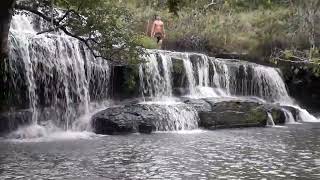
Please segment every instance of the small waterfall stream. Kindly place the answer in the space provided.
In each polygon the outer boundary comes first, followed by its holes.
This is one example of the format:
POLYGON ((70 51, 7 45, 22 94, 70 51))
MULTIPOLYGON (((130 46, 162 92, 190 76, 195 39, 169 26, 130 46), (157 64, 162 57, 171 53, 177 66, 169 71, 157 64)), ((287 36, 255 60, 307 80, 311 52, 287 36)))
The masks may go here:
MULTIPOLYGON (((26 90, 26 95, 17 96, 17 102, 29 102, 23 107, 31 109, 33 126, 40 130, 31 133, 38 135, 37 133, 46 134, 38 125, 48 126, 51 131, 57 131, 54 129, 69 130, 89 130, 90 114, 100 108, 91 105, 96 102, 108 102, 108 94, 110 74, 109 64, 101 59, 94 58, 86 48, 75 39, 59 33, 36 35, 36 30, 33 18, 29 16, 17 15, 13 17, 10 33, 11 54, 10 65, 14 87, 26 90)), ((185 89, 187 93, 182 95, 191 98, 203 98, 207 97, 222 98, 256 97, 270 103, 278 103, 291 106, 299 110, 300 121, 318 121, 318 119, 294 104, 288 93, 278 69, 240 61, 211 58, 203 54, 191 53, 184 53, 156 50, 147 50, 146 55, 141 58, 146 61, 139 66, 140 90, 143 97, 148 97, 152 99, 150 103, 161 104, 168 114, 168 123, 160 129, 169 130, 192 129, 197 128, 198 115, 192 107, 184 106, 173 106, 176 102, 174 92, 178 83, 180 89, 185 89), (174 73, 181 73, 183 79, 174 81, 174 73)), ((292 113, 283 109, 288 123, 292 123, 294 119, 292 113)), ((159 123, 158 128, 164 125, 159 123)), ((25 131, 34 131, 29 129, 25 131)))
POLYGON ((271 113, 268 112, 267 114, 268 116, 267 126, 274 127, 275 125, 273 118, 271 114, 271 113))

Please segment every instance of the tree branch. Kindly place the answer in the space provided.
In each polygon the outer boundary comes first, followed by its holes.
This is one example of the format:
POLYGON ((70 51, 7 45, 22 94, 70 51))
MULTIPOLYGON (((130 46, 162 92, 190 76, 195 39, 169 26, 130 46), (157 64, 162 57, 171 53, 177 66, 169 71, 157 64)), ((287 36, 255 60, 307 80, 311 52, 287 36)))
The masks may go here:
POLYGON ((109 57, 102 56, 93 49, 90 44, 88 40, 93 40, 92 38, 86 39, 88 38, 81 37, 67 30, 66 26, 60 24, 63 19, 67 17, 68 13, 72 12, 74 10, 67 11, 65 15, 61 18, 58 19, 60 20, 53 19, 53 22, 51 18, 52 17, 50 17, 39 11, 38 10, 31 7, 19 4, 15 4, 15 9, 28 11, 36 15, 37 15, 43 19, 48 22, 52 22, 54 26, 57 26, 55 28, 51 28, 51 29, 40 32, 37 34, 40 34, 53 31, 54 30, 59 29, 69 36, 75 38, 84 43, 95 58, 102 58, 111 62, 114 63, 118 64, 119 63, 118 61, 114 61, 109 57))
POLYGON ((63 26, 65 25, 61 25, 59 26, 45 30, 38 32, 37 35, 39 35, 45 33, 51 32, 55 31, 59 29, 63 26))

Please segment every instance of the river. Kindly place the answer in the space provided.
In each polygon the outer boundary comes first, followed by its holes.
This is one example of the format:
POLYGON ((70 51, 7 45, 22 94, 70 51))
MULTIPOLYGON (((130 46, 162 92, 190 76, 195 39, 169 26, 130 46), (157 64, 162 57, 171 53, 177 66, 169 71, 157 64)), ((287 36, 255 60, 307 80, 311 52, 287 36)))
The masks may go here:
POLYGON ((299 124, 280 127, 264 128, 235 129, 211 131, 199 130, 175 132, 158 132, 150 135, 136 134, 116 136, 100 136, 84 133, 71 135, 67 133, 48 138, 28 140, 15 140, 1 139, 0 144, 0 179, 320 179, 320 142, 319 138, 320 132, 320 124, 299 124))

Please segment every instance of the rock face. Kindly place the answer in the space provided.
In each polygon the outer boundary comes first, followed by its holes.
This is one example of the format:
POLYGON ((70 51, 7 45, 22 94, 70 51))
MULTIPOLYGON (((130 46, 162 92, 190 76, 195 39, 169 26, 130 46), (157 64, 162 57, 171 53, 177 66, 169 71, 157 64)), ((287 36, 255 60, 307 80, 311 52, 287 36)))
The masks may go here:
POLYGON ((191 107, 184 104, 167 105, 147 104, 133 104, 125 106, 112 107, 98 113, 92 117, 92 126, 95 133, 100 134, 108 134, 131 133, 137 132, 144 133, 150 133, 157 130, 160 131, 178 130, 187 129, 192 129, 197 128, 198 119, 196 111, 191 107))
POLYGON ((200 122, 200 126, 209 129, 223 128, 242 127, 265 126, 267 122, 267 115, 263 106, 253 103, 245 102, 239 103, 241 102, 221 102, 212 106, 212 110, 209 112, 200 112, 199 115, 201 120, 200 122))
POLYGON ((297 100, 299 104, 300 104, 304 107, 315 112, 319 112, 320 108, 320 77, 317 77, 315 72, 314 74, 314 71, 315 65, 298 64, 294 63, 281 62, 280 66, 282 71, 284 75, 284 78, 291 96, 297 100))

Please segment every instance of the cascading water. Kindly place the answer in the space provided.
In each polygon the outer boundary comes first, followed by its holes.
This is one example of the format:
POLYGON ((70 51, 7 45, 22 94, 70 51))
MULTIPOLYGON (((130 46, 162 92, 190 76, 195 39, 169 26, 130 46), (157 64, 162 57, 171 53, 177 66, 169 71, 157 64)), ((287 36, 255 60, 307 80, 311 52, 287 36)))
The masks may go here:
MULTIPOLYGON (((31 136, 38 136, 37 132, 44 135, 39 124, 46 124, 45 126, 52 130, 52 125, 64 130, 78 130, 88 126, 80 123, 77 119, 81 116, 90 113, 89 106, 91 101, 101 101, 107 98, 109 75, 109 66, 107 62, 100 59, 95 59, 85 47, 75 39, 70 37, 58 34, 46 34, 38 35, 33 25, 33 16, 15 15, 12 21, 12 25, 10 31, 10 38, 11 50, 10 63, 11 71, 18 77, 27 84, 28 94, 26 100, 30 102, 27 108, 30 108, 33 114, 31 127, 35 127, 40 131, 34 132, 32 130, 24 128, 26 133, 31 133, 31 136), (19 69, 19 65, 21 62, 25 66, 19 69), (49 120, 52 123, 44 123, 49 120)), ((82 123, 89 123, 90 118, 85 121, 81 120, 82 123)), ((21 134, 15 136, 29 136, 21 134)), ((24 133, 22 130, 16 132, 24 133)))
MULTIPOLYGON (((108 62, 94 58, 86 47, 73 38, 65 36, 60 33, 36 35, 37 31, 32 25, 32 16, 15 15, 13 19, 10 37, 11 48, 10 67, 13 74, 15 87, 22 85, 28 92, 25 98, 23 94, 18 96, 25 99, 19 100, 28 102, 27 108, 31 109, 33 116, 32 128, 22 128, 22 131, 37 135, 47 133, 42 127, 47 126, 50 132, 58 129, 69 130, 88 130, 90 117, 87 115, 99 108, 90 109, 92 103, 106 100, 108 96, 109 80, 110 76, 108 62)), ((291 106, 298 110, 301 121, 318 121, 318 119, 309 114, 306 110, 294 105, 287 92, 286 87, 277 69, 234 60, 227 60, 212 58, 202 54, 173 52, 157 50, 146 50, 146 55, 141 58, 146 61, 139 66, 140 90, 144 97, 151 97, 151 103, 159 104, 168 116, 163 122, 158 124, 158 130, 180 130, 196 128, 199 117, 194 109, 188 105, 182 106, 175 105, 174 90, 179 89, 186 89, 184 95, 193 98, 213 97, 218 98, 239 98, 239 96, 263 98, 266 102, 291 106), (176 74, 180 74, 182 79, 175 79, 176 74)), ((291 112, 283 110, 288 123, 292 123, 293 117, 291 112)), ((15 136, 25 136, 22 132, 15 136)))
POLYGON ((292 113, 288 110, 284 108, 282 108, 283 113, 284 112, 286 123, 291 124, 296 123, 292 113))
POLYGON ((143 95, 146 95, 158 100, 167 97, 171 97, 172 95, 171 76, 171 71, 172 65, 171 58, 161 54, 158 56, 150 51, 150 52, 142 58, 146 60, 146 62, 141 64, 139 68, 140 86, 143 95))
POLYGON ((197 112, 193 107, 183 103, 177 102, 170 102, 166 101, 158 102, 160 101, 157 101, 153 102, 143 102, 139 104, 149 105, 149 111, 156 113, 159 119, 155 122, 154 122, 156 130, 159 131, 168 131, 185 130, 189 130, 196 129, 198 126, 199 117, 197 112))
MULTIPOLYGON (((247 97, 257 97, 269 103, 278 103, 296 108, 299 112, 301 121, 318 121, 317 119, 304 110, 297 106, 295 106, 293 101, 288 94, 285 84, 282 79, 279 70, 274 68, 233 60, 227 60, 210 58, 202 54, 190 53, 184 53, 164 51, 152 51, 152 54, 148 60, 147 67, 148 71, 140 71, 141 73, 140 77, 146 78, 148 82, 152 81, 156 83, 149 83, 148 88, 144 87, 145 90, 155 92, 167 92, 165 93, 155 93, 157 97, 165 95, 171 97, 173 87, 168 77, 171 77, 173 64, 171 58, 181 59, 187 81, 188 97, 195 98, 215 97, 222 98, 237 98, 238 96, 247 97), (157 56, 161 58, 162 61, 157 60, 157 56)), ((288 112, 283 111, 286 115, 290 119, 288 112)))
POLYGON ((271 113, 268 112, 267 115, 268 115, 267 126, 274 127, 275 125, 273 118, 271 114, 271 113))

